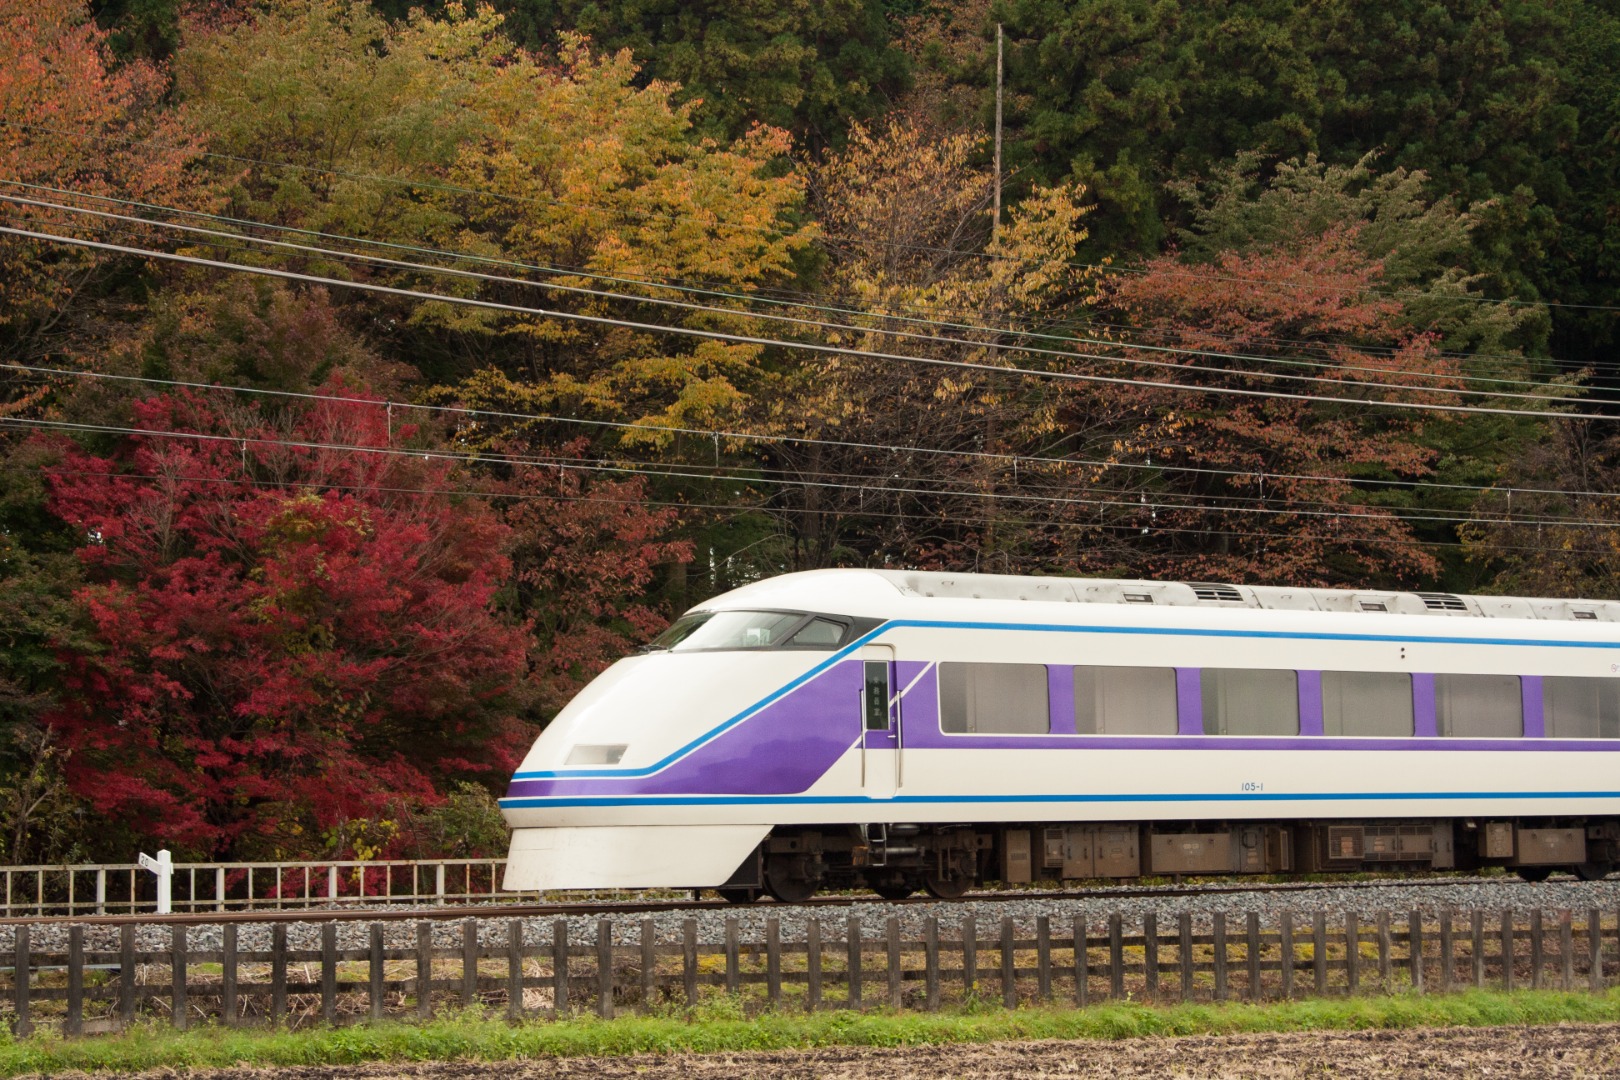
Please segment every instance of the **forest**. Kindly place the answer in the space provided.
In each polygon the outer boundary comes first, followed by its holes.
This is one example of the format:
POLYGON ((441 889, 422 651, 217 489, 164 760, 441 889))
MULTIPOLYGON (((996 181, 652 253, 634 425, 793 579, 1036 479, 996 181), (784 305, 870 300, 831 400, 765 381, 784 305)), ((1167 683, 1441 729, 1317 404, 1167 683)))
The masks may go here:
POLYGON ((370 0, 0 0, 0 862, 127 861, 144 844, 194 859, 496 855, 505 842, 494 801, 534 734, 591 677, 703 598, 776 572, 847 565, 1563 596, 1619 596, 1620 8, 1591 0, 1174 4, 1166 0, 507 0, 475 5, 370 0))

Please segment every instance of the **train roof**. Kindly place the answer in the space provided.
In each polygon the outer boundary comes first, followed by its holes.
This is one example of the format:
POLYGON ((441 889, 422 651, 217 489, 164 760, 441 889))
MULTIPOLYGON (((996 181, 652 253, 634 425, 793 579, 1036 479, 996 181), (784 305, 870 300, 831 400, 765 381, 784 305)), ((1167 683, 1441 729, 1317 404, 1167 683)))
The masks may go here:
POLYGON ((1620 601, 1517 597, 1381 590, 1350 590, 1194 582, 1177 582, 912 571, 851 569, 810 571, 766 579, 724 594, 724 606, 753 604, 802 608, 807 597, 819 598, 818 610, 835 610, 837 599, 854 593, 870 601, 882 582, 904 597, 1156 606, 1421 615, 1444 617, 1620 622, 1620 601))

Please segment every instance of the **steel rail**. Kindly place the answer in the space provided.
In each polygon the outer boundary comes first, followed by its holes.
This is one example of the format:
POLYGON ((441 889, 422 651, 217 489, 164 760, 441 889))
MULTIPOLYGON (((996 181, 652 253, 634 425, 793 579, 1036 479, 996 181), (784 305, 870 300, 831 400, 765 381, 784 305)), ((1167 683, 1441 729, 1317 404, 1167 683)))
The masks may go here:
MULTIPOLYGON (((88 925, 164 924, 203 925, 239 923, 431 921, 556 916, 589 916, 715 910, 746 911, 757 906, 715 899, 685 899, 681 900, 580 901, 542 903, 501 902, 429 908, 365 907, 238 910, 112 915, 63 915, 0 918, 0 926, 73 924, 88 925)), ((791 908, 851 908, 883 904, 898 905, 1136 899, 1151 897, 1190 898, 1248 893, 1289 893, 1345 889, 1433 887, 1515 879, 1459 875, 1454 877, 1382 878, 1375 880, 1266 883, 1235 883, 1118 887, 1070 890, 973 892, 953 900, 943 900, 924 894, 891 901, 872 895, 827 895, 792 904, 762 898, 757 905, 760 910, 791 908)))

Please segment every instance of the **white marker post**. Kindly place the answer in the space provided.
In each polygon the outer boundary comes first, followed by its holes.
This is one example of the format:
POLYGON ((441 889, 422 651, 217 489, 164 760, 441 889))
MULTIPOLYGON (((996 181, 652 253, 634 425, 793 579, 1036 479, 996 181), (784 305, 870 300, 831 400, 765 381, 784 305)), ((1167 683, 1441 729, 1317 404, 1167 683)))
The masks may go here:
POLYGON ((139 866, 156 874, 157 880, 157 914, 171 914, 171 880, 174 870, 170 850, 160 849, 155 859, 143 853, 139 855, 139 866))

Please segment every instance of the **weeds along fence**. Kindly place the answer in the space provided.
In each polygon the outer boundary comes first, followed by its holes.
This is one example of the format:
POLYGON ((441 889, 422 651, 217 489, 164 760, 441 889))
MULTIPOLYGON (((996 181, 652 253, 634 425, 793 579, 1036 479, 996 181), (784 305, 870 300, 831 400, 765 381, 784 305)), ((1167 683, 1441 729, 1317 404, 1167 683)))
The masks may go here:
MULTIPOLYGON (((177 913, 361 905, 368 903, 419 904, 488 903, 522 898, 500 889, 505 859, 447 859, 431 860, 217 863, 175 863, 171 882, 172 908, 177 913)), ((133 914, 157 910, 155 876, 135 863, 0 866, 0 918, 102 914, 133 914)))
POLYGON ((1274 921, 1185 914, 1164 926, 1150 914, 1132 926, 1115 914, 1100 933, 1040 917, 1030 937, 1009 918, 982 927, 969 918, 945 934, 930 916, 919 935, 903 935, 898 921, 811 920, 788 942, 774 917, 745 939, 735 917, 727 920, 722 941, 700 941, 697 920, 685 920, 675 941, 660 941, 653 919, 632 925, 599 920, 590 941, 571 940, 567 920, 536 927, 517 919, 495 922, 462 921, 455 945, 435 944, 433 923, 415 923, 413 945, 387 945, 388 927, 369 923, 365 947, 340 949, 336 924, 326 923, 317 949, 289 949, 286 924, 271 925, 268 948, 242 948, 239 923, 212 928, 220 947, 190 950, 186 926, 166 926, 168 948, 138 950, 135 927, 123 927, 112 952, 85 948, 86 926, 68 927, 65 952, 33 949, 28 925, 17 926, 12 969, 0 981, 12 1029, 23 1035, 42 1025, 70 1035, 116 1030, 137 1020, 290 1026, 433 1014, 438 1008, 479 1006, 515 1019, 563 1016, 571 1012, 669 1011, 723 1004, 729 1011, 889 1008, 929 1011, 967 1005, 1090 1004, 1108 1000, 1167 1001, 1279 1000, 1311 995, 1450 991, 1465 987, 1599 989, 1620 973, 1620 920, 1594 910, 1583 913, 1446 912, 1426 924, 1416 912, 1372 919, 1281 916, 1274 921))

